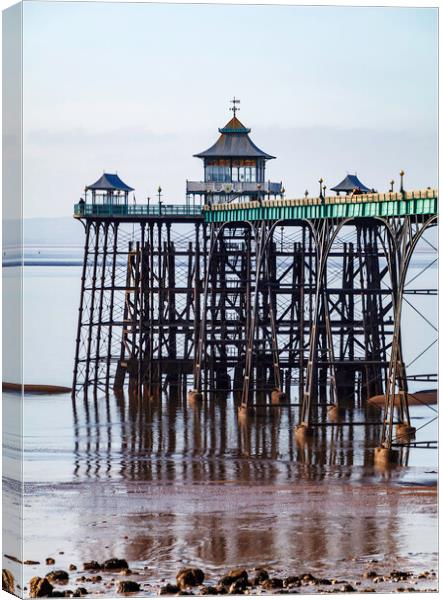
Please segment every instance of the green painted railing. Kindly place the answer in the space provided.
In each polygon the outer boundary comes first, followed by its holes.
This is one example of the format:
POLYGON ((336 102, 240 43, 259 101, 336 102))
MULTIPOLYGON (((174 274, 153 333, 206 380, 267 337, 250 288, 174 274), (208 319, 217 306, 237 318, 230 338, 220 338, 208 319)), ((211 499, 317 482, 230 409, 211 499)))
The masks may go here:
POLYGON ((377 194, 371 194, 354 197, 338 197, 326 198, 322 201, 318 198, 308 198, 292 200, 278 200, 264 201, 261 205, 256 201, 208 206, 172 205, 151 205, 75 204, 74 215, 78 217, 157 217, 161 216, 194 218, 204 216, 206 222, 226 222, 268 220, 292 220, 306 219, 383 217, 413 215, 435 215, 438 211, 438 190, 424 190, 416 192, 377 194))
POLYGON ((83 204, 74 204, 74 216, 79 217, 85 216, 86 217, 145 217, 154 216, 152 217, 164 216, 191 217, 202 216, 202 208, 198 206, 184 205, 162 205, 154 204, 150 206, 146 205, 137 205, 131 204, 125 205, 103 204, 92 204, 87 203, 83 204))
POLYGON ((255 202, 253 207, 245 203, 238 205, 233 204, 229 207, 218 206, 204 209, 206 222, 228 222, 237 221, 276 220, 342 218, 388 217, 393 216, 416 215, 436 215, 438 210, 438 196, 421 198, 415 197, 401 199, 339 203, 335 199, 335 203, 323 204, 299 204, 295 201, 272 201, 268 203, 264 202, 262 206, 255 202))

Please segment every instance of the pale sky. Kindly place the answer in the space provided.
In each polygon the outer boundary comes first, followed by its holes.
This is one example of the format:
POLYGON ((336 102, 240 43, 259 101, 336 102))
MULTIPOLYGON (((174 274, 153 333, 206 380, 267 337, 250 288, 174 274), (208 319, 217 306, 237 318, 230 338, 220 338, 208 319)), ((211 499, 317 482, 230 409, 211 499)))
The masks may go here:
POLYGON ((316 195, 320 175, 331 188, 348 173, 357 173, 365 185, 384 191, 403 168, 407 189, 437 185, 437 9, 400 8, 178 5, 24 2, 24 216, 69 216, 85 185, 92 183, 105 171, 116 172, 135 189, 137 202, 144 202, 161 184, 166 204, 185 202, 185 181, 202 179, 201 161, 191 156, 213 144, 230 115, 228 102, 234 95, 241 99, 240 120, 252 130, 251 137, 259 147, 278 158, 268 163, 268 180, 283 181, 287 197, 300 197, 306 188, 316 195))

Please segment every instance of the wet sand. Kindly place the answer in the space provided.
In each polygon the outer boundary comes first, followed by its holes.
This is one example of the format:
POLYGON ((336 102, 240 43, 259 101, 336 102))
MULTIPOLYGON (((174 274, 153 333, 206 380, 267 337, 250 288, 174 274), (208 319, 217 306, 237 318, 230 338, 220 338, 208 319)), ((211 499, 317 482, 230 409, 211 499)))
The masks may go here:
MULTIPOLYGON (((207 404, 193 410, 181 399, 168 398, 138 406, 126 398, 99 399, 96 403, 72 402, 68 396, 26 396, 25 407, 28 417, 25 432, 25 560, 41 563, 24 565, 25 580, 76 564, 67 585, 55 589, 86 588, 89 594, 114 596, 118 573, 89 573, 81 568, 89 560, 104 561, 113 557, 125 558, 133 572, 126 577, 142 584, 140 595, 156 595, 166 582, 173 582, 180 567, 196 566, 205 571, 207 585, 213 585, 231 568, 244 567, 252 574, 255 567, 265 567, 271 576, 284 578, 310 572, 316 577, 335 579, 357 587, 392 592, 401 586, 429 590, 437 587, 434 577, 400 582, 386 577, 395 569, 418 574, 437 569, 437 508, 435 450, 412 449, 402 455, 402 465, 382 471, 371 464, 379 426, 331 428, 321 433, 316 442, 300 448, 293 440, 294 416, 290 408, 271 410, 267 417, 240 426, 232 403, 207 404), (376 583, 361 577, 367 570, 375 570, 382 579, 376 583), (45 566, 47 556, 55 559, 55 566, 45 566), (98 574, 103 578, 95 583, 91 579, 98 574)), ((413 416, 417 423, 427 422, 423 407, 416 407, 413 416)), ((308 593, 324 589, 309 582, 303 589, 308 593)), ((5 492, 13 499, 15 487, 6 480, 5 492)), ((6 456, 12 455, 13 439, 6 439, 6 456)), ((420 430, 425 439, 432 437, 431 425, 420 430)), ((14 396, 5 394, 5 402, 15 403, 14 396)), ((357 410, 353 418, 362 422, 362 414, 357 410)), ((6 558, 5 567, 14 568, 14 564, 6 558)), ((344 583, 328 589, 341 591, 344 583)))
MULTIPOLYGON (((70 574, 70 582, 63 589, 84 586, 91 593, 114 595, 116 579, 129 579, 141 583, 141 595, 156 595, 165 581, 174 582, 176 573, 181 567, 196 566, 205 572, 207 585, 214 585, 230 569, 244 566, 251 574, 255 567, 263 567, 276 577, 282 578, 309 572, 318 577, 338 580, 337 592, 346 582, 380 591, 393 591, 403 585, 417 589, 437 589, 435 578, 409 579, 407 583, 389 580, 375 583, 362 577, 369 569, 384 577, 394 570, 410 571, 415 575, 437 568, 436 489, 434 485, 409 485, 390 481, 350 483, 337 482, 333 473, 322 482, 297 482, 275 485, 217 481, 197 484, 98 481, 85 484, 66 483, 48 487, 44 484, 27 486, 28 508, 25 529, 33 533, 27 536, 25 559, 40 561, 40 565, 25 565, 26 580, 54 569, 66 569, 73 562, 79 570, 70 574), (100 573, 103 581, 91 583, 91 573, 82 570, 83 562, 93 560, 101 562, 115 556, 126 559, 133 573, 125 577, 112 573, 100 573), (44 561, 48 557, 55 558, 55 566, 47 567, 44 561)), ((303 592, 318 592, 320 587, 311 584, 303 592)))

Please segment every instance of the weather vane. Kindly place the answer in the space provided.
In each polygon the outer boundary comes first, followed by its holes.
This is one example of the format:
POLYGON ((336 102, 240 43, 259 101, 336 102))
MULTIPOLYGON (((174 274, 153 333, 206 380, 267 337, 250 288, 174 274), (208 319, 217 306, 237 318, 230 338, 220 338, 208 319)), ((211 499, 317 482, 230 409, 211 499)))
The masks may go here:
POLYGON ((240 100, 233 97, 233 99, 231 101, 233 105, 230 109, 232 112, 233 110, 234 117, 236 117, 236 112, 240 110, 241 109, 236 106, 238 104, 240 104, 240 100))

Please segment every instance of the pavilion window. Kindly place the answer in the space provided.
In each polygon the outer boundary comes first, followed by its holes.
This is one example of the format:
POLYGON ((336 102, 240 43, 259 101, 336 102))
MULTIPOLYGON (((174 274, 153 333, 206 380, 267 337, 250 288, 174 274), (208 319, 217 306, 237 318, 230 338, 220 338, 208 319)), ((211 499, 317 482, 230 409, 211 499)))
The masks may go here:
POLYGON ((231 174, 230 163, 228 160, 220 159, 218 160, 212 160, 207 162, 206 169, 206 181, 215 182, 231 182, 231 174))
POLYGON ((256 160, 245 159, 243 160, 236 160, 232 162, 232 181, 235 182, 247 182, 245 183, 255 182, 257 179, 256 160))
POLYGON ((248 183, 252 182, 256 182, 256 167, 240 167, 239 170, 239 181, 248 183))

